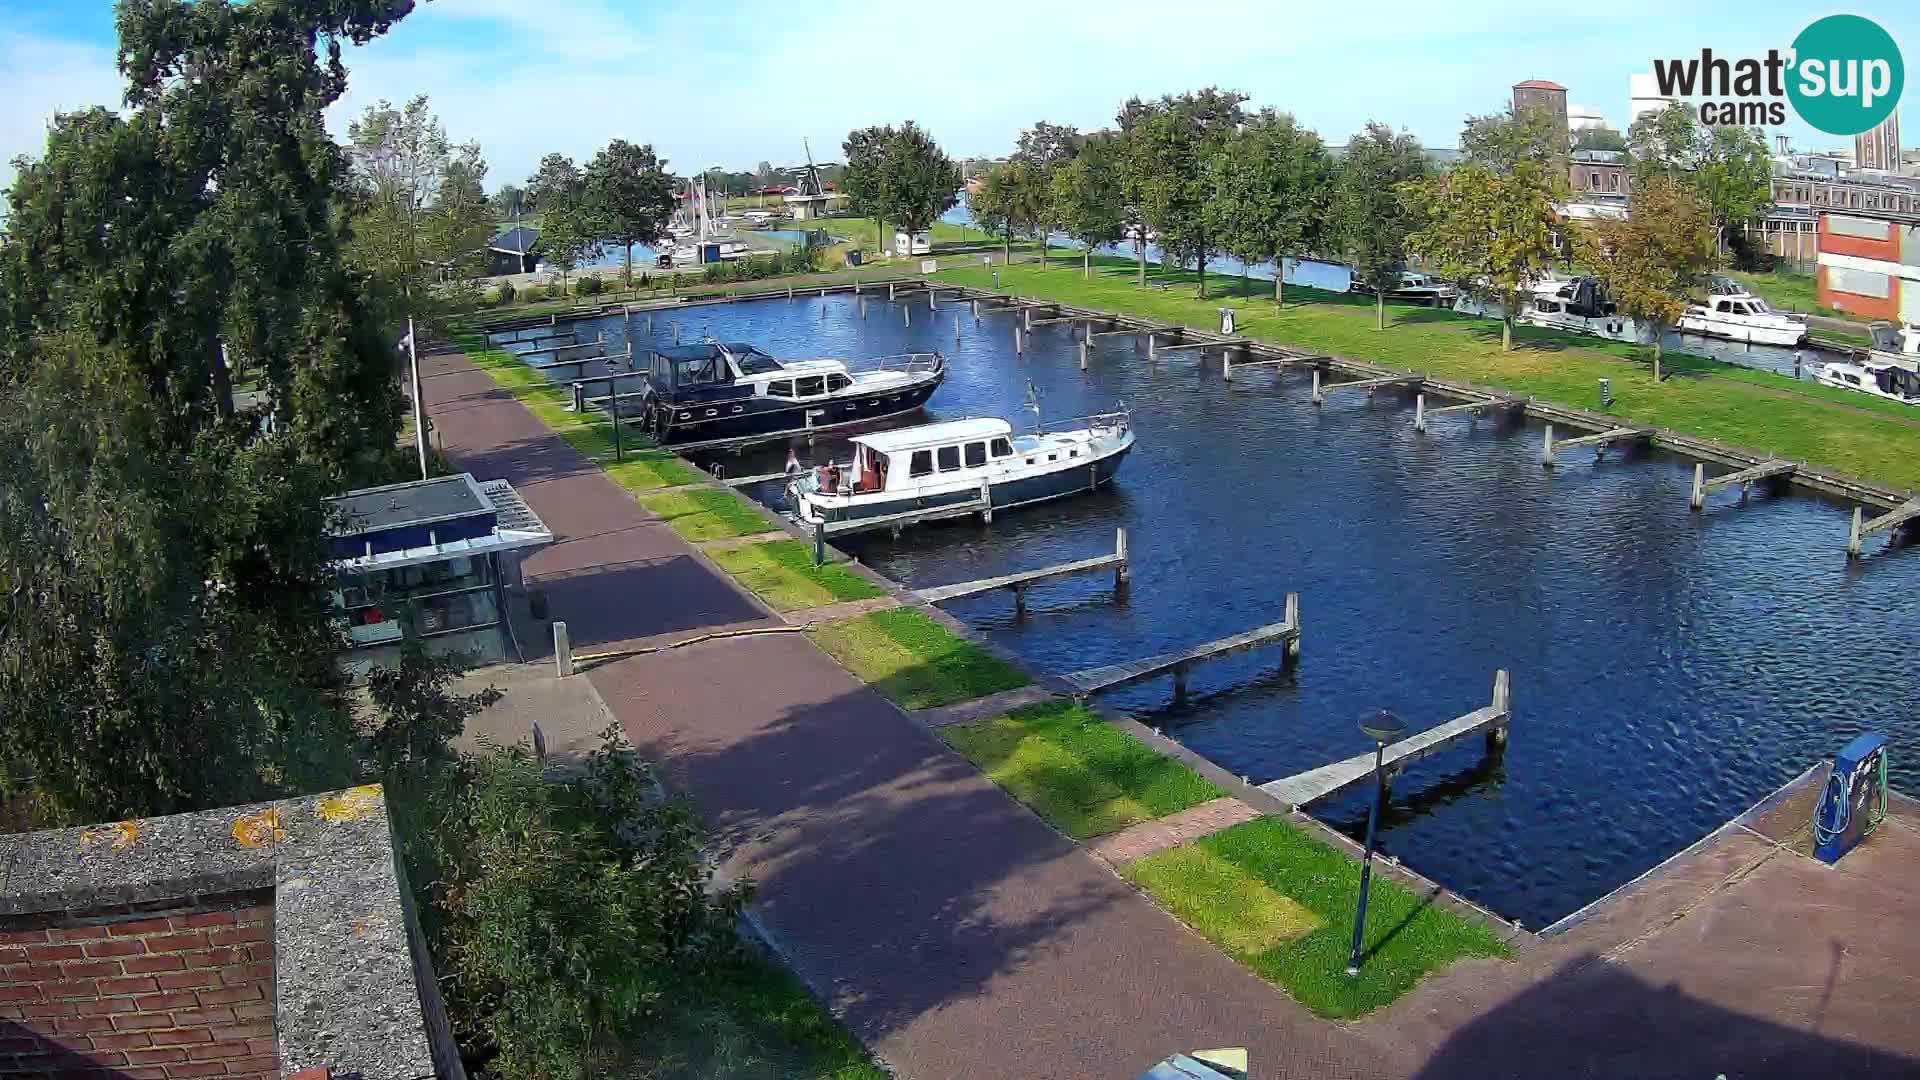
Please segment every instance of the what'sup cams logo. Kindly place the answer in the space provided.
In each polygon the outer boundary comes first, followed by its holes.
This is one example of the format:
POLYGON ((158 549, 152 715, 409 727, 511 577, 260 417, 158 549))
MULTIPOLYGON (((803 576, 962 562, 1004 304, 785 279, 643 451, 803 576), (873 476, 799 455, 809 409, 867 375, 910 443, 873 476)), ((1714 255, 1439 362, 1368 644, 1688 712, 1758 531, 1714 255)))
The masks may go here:
POLYGON ((1898 106, 1904 85, 1904 66, 1898 45, 1884 29, 1870 19, 1854 15, 1834 15, 1820 19, 1803 29, 1786 51, 1770 49, 1764 57, 1729 60, 1703 48, 1698 57, 1654 61, 1655 79, 1662 97, 1710 99, 1699 104, 1700 121, 1710 125, 1777 126, 1786 123, 1788 103, 1804 122, 1827 134, 1843 136, 1860 134, 1880 124, 1898 106))

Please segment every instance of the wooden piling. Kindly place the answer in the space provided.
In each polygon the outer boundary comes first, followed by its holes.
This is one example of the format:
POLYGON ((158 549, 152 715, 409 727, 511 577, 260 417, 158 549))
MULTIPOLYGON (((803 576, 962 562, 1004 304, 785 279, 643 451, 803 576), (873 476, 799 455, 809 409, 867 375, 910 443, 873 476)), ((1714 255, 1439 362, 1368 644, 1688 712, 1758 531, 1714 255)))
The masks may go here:
POLYGON ((989 482, 983 479, 980 485, 980 500, 982 504, 982 524, 991 524, 993 520, 993 506, 991 496, 991 486, 989 482))
POLYGON ((554 621, 552 627, 557 676, 562 679, 574 675, 574 666, 567 626, 564 621, 554 621))
POLYGON ((1312 373, 1312 386, 1311 401, 1316 406, 1324 404, 1324 398, 1321 387, 1322 373, 1321 369, 1316 366, 1312 373))
POLYGON ((1083 339, 1079 344, 1079 369, 1085 372, 1089 367, 1089 354, 1090 350, 1087 342, 1083 339))
POLYGON ((1690 496, 1690 509, 1697 511, 1704 507, 1705 497, 1705 486, 1704 463, 1696 462, 1690 496))
POLYGON ((1849 558, 1857 559, 1861 557, 1863 544, 1863 509, 1859 506, 1855 506, 1852 513, 1851 524, 1847 552, 1849 558))
POLYGON ((1426 432, 1425 411, 1425 393, 1416 394, 1416 412, 1414 426, 1416 432, 1426 432))
POLYGON ((907 328, 911 328, 911 305, 902 305, 903 319, 903 323, 907 328))
POLYGON ((1554 460, 1553 439, 1553 427, 1550 423, 1544 426, 1541 462, 1544 467, 1551 467, 1555 464, 1554 460))
POLYGON ((1117 527, 1116 532, 1116 547, 1115 552, 1118 559, 1115 568, 1114 587, 1117 592, 1126 589, 1130 582, 1130 567, 1128 551, 1128 539, 1125 527, 1117 527))
POLYGON ((1285 660, 1290 664, 1297 661, 1300 655, 1300 623, 1299 598, 1296 592, 1286 593, 1283 615, 1283 622, 1293 628, 1293 633, 1285 647, 1285 660))

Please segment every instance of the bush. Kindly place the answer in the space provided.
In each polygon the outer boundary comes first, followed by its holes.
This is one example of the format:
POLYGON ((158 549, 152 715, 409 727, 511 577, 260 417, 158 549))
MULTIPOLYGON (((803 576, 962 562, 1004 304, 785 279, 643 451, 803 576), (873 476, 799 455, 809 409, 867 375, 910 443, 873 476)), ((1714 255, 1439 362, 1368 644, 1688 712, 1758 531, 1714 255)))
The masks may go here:
POLYGON ((566 298, 567 292, 565 281, 558 279, 554 279, 547 282, 544 288, 545 298, 557 300, 566 298))
POLYGON ((516 294, 516 288, 511 280, 503 280, 497 290, 498 304, 502 306, 509 305, 514 301, 516 294))
POLYGON ((654 283, 649 273, 643 272, 639 281, 635 287, 639 289, 645 289, 651 292, 654 288, 654 283))
POLYGON ((683 286, 684 282, 682 273, 676 271, 672 273, 670 280, 670 290, 677 293, 683 286))
POLYGON ((724 262, 712 262, 704 265, 701 278, 704 283, 718 283, 726 280, 727 268, 724 262))
POLYGON ((579 280, 576 285, 576 294, 583 296, 591 296, 601 294, 605 289, 605 283, 599 275, 597 273, 587 275, 579 280))

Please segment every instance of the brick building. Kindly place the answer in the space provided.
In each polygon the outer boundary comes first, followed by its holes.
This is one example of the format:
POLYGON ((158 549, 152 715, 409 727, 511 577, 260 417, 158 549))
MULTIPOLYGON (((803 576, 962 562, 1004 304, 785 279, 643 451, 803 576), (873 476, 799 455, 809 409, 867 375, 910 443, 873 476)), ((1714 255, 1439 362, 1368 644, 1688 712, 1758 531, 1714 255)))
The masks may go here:
POLYGON ((1855 137, 1855 165, 1857 169, 1896 172, 1902 169, 1899 112, 1897 107, 1879 125, 1855 137))
POLYGON ((0 834, 0 1080, 272 1080, 305 1072, 370 1080, 465 1080, 393 850, 384 800, 378 786, 253 806, 26 834, 0 834))
POLYGON ((1572 152, 1569 176, 1570 190, 1575 197, 1594 196, 1615 196, 1624 198, 1630 195, 1631 185, 1626 153, 1621 151, 1597 150, 1580 150, 1572 152))
POLYGON ((1920 217, 1888 213, 1828 212, 1818 215, 1818 297, 1821 305, 1875 320, 1920 324, 1920 217))

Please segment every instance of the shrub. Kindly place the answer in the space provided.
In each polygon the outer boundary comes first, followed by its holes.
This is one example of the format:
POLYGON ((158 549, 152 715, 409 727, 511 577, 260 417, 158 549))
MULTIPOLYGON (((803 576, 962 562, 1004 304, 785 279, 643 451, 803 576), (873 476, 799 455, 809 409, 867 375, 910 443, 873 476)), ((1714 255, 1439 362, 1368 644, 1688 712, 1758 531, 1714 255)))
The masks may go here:
POLYGON ((576 291, 578 295, 589 296, 601 294, 605 289, 605 283, 599 275, 595 273, 584 276, 576 283, 576 291))
POLYGON ((516 288, 511 280, 502 280, 497 293, 498 297, 498 304, 502 306, 509 305, 514 301, 516 294, 516 288))
POLYGON ((567 296, 566 285, 564 281, 559 279, 554 279, 547 282, 544 291, 547 299, 563 299, 567 296))
POLYGON ((656 285, 649 274, 643 271, 636 288, 645 289, 649 291, 653 290, 656 285))
POLYGON ((672 273, 670 280, 670 288, 672 292, 677 292, 682 288, 684 283, 682 273, 676 271, 672 273))
POLYGON ((724 262, 705 263, 700 280, 706 283, 717 283, 726 280, 727 267, 724 262))

